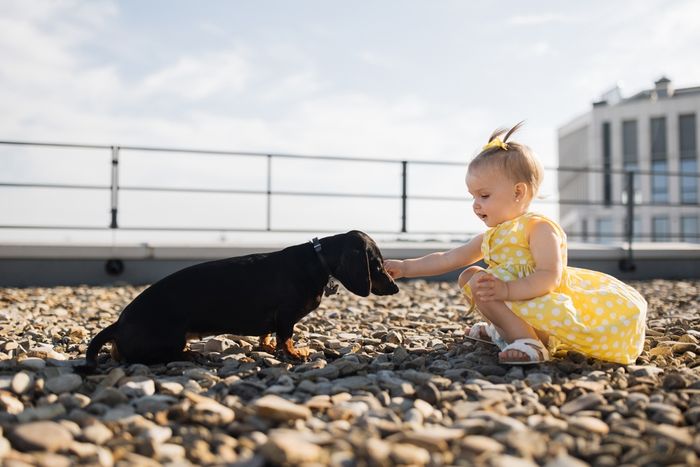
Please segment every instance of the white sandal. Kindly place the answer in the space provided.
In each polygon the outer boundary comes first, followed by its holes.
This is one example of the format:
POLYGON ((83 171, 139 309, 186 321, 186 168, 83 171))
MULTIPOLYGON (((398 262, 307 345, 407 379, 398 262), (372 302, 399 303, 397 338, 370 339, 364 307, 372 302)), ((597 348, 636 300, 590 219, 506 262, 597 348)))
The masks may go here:
POLYGON ((471 327, 469 333, 465 337, 472 340, 498 346, 501 350, 509 344, 502 338, 496 329, 492 324, 485 322, 478 322, 471 327), (487 340, 480 337, 482 335, 482 331, 486 332, 491 340, 487 340))
POLYGON ((507 361, 499 360, 499 364, 518 365, 527 365, 543 363, 549 361, 550 357, 548 350, 539 339, 523 338, 516 340, 502 348, 501 347, 502 352, 513 350, 521 352, 528 356, 530 360, 525 360, 507 361))

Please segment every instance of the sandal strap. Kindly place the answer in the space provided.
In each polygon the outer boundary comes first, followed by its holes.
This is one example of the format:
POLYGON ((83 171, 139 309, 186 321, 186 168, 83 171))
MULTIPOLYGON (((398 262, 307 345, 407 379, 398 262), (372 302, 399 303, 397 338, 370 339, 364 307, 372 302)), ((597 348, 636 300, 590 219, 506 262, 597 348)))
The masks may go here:
POLYGON ((481 338, 482 332, 482 330, 485 330, 488 335, 488 331, 485 329, 488 327, 488 323, 482 322, 476 322, 470 329, 469 334, 468 332, 469 337, 476 338, 481 338))
POLYGON ((524 338, 522 339, 517 339, 503 348, 502 349, 503 352, 510 350, 520 351, 528 356, 531 362, 549 361, 549 353, 547 349, 541 341, 537 339, 524 338))
POLYGON ((491 339, 494 344, 499 347, 502 351, 508 344, 501 336, 496 329, 492 324, 486 324, 485 329, 488 335, 491 339))

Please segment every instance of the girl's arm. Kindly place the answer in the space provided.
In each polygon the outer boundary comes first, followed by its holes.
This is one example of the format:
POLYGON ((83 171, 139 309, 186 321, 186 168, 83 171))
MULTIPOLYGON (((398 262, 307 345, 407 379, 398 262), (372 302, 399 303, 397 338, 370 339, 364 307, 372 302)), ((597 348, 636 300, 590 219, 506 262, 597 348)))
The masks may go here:
POLYGON ((526 277, 508 282, 503 282, 489 274, 484 274, 477 279, 477 288, 474 292, 483 300, 515 301, 532 299, 550 292, 558 286, 562 277, 563 267, 560 246, 561 240, 553 226, 545 221, 540 221, 532 226, 529 237, 530 248, 535 264, 535 271, 526 277))
POLYGON ((429 276, 443 274, 464 266, 470 265, 482 258, 481 249, 481 245, 483 238, 483 234, 479 234, 464 245, 445 252, 436 252, 416 259, 398 260, 387 260, 384 264, 385 268, 393 278, 429 276))

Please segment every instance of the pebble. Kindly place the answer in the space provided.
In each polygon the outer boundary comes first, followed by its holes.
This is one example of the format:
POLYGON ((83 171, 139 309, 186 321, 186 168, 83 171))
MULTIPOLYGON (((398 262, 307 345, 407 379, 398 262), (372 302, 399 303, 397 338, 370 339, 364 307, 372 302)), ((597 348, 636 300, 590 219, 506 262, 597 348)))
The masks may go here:
POLYGON ((25 371, 20 371, 13 376, 11 383, 11 388, 13 392, 20 395, 25 393, 30 389, 34 382, 34 377, 33 373, 29 373, 25 371))
POLYGON ((104 444, 113 437, 112 431, 103 424, 98 422, 89 425, 82 430, 82 436, 85 440, 98 445, 102 445, 104 444))
POLYGON ((301 405, 296 404, 276 395, 267 395, 259 399, 254 403, 254 407, 258 416, 280 421, 285 421, 299 419, 306 419, 311 416, 311 412, 309 408, 301 405))
POLYGON ((560 412, 566 415, 570 415, 583 410, 603 404, 605 400, 600 394, 590 393, 581 396, 565 404, 560 408, 560 412))
POLYGON ((286 434, 274 434, 270 436, 265 444, 261 447, 261 452, 267 461, 277 465, 287 464, 315 463, 321 460, 323 451, 319 446, 305 440, 301 437, 284 433, 286 434))
POLYGON ((143 288, 137 287, 75 287, 0 289, 0 392, 0 452, 4 465, 249 465, 453 465, 458 464, 556 467, 697 464, 700 415, 699 317, 696 308, 700 282, 649 281, 634 284, 649 301, 646 349, 634 365, 619 365, 596 361, 571 352, 543 365, 520 367, 499 366, 496 348, 464 339, 463 327, 475 323, 476 315, 466 316, 460 292, 453 283, 401 282, 401 292, 395 296, 358 298, 344 291, 324 299, 320 308, 296 323, 294 339, 314 351, 306 363, 258 351, 258 337, 225 335, 190 341, 194 359, 159 365, 117 365, 108 358, 108 345, 103 349, 97 374, 82 376, 73 373, 73 366, 83 360, 86 345, 143 288), (34 445, 23 430, 39 425, 42 434, 34 445))
POLYGON ((50 391, 57 394, 74 391, 80 387, 82 383, 82 379, 79 375, 73 374, 64 374, 46 380, 45 384, 45 388, 50 391))
POLYGON ((12 430, 10 437, 13 447, 23 451, 43 451, 54 452, 64 448, 70 444, 73 440, 71 433, 61 425, 57 423, 49 421, 41 421, 29 423, 19 425, 12 430))

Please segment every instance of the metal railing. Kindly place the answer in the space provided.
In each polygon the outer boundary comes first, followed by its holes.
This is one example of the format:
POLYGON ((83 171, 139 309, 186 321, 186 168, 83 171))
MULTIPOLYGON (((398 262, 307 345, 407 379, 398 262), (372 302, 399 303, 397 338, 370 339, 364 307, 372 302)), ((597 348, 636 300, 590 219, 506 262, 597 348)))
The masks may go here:
MULTIPOLYGON (((400 201, 400 227, 398 231, 388 230, 372 230, 378 234, 441 234, 465 236, 473 233, 448 231, 442 232, 408 230, 408 204, 413 200, 450 202, 465 201, 465 197, 409 194, 409 166, 451 166, 464 168, 466 164, 459 162, 419 160, 405 160, 332 156, 318 156, 289 154, 135 146, 46 143, 18 141, 0 141, 0 146, 19 146, 39 148, 93 149, 109 152, 111 159, 109 185, 62 183, 37 183, 2 181, 2 154, 0 154, 0 188, 110 190, 109 224, 104 226, 7 224, 0 221, 0 229, 102 230, 109 229, 117 230, 225 232, 258 232, 303 233, 325 231, 317 229, 310 230, 273 227, 272 210, 272 199, 276 196, 292 196, 334 198, 388 199, 400 201), (230 195, 257 195, 266 197, 265 227, 257 228, 234 228, 178 226, 167 227, 149 226, 120 226, 119 193, 124 191, 143 192, 223 194, 230 195), (123 151, 140 151, 156 153, 180 153, 215 156, 263 158, 266 162, 266 178, 265 189, 228 189, 197 187, 191 188, 145 185, 126 185, 120 182, 120 160, 123 151), (400 193, 396 194, 277 190, 273 187, 272 178, 273 162, 280 159, 328 161, 351 163, 391 164, 400 167, 400 193)), ((561 208, 565 206, 594 207, 609 209, 624 208, 625 228, 623 233, 607 232, 598 232, 593 236, 599 239, 611 238, 624 240, 627 245, 627 258, 620 264, 623 270, 634 269, 633 244, 636 240, 655 237, 653 233, 635 232, 634 219, 636 208, 655 207, 672 208, 698 206, 697 183, 700 173, 660 171, 629 170, 614 168, 576 167, 547 167, 545 171, 557 171, 560 195, 555 199, 541 199, 536 202, 543 204, 556 204, 561 208), (635 196, 625 197, 624 193, 636 193, 639 187, 635 186, 636 180, 645 176, 650 178, 655 176, 695 178, 696 201, 692 204, 657 200, 642 201, 635 196), (623 196, 610 196, 616 190, 608 189, 602 198, 590 196, 590 177, 618 177, 617 185, 623 196), (561 197, 562 191, 567 192, 578 182, 587 191, 574 197, 561 197)), ((570 238, 580 237, 585 241, 590 234, 586 231, 574 231, 570 228, 567 232, 570 238)), ((693 240, 700 240, 700 235, 696 232, 686 236, 693 240)))

